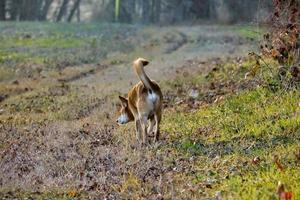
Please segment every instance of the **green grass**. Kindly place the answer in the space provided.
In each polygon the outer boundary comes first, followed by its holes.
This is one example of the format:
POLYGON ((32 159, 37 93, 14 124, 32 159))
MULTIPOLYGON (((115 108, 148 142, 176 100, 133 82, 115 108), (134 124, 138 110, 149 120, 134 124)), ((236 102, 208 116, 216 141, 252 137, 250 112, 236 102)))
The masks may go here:
POLYGON ((300 93, 296 90, 277 96, 278 93, 274 93, 265 88, 259 88, 252 91, 242 92, 241 94, 230 97, 218 105, 201 109, 195 113, 191 114, 181 113, 170 113, 166 118, 164 124, 164 129, 168 132, 179 132, 183 135, 190 138, 202 138, 208 141, 216 141, 216 137, 220 141, 229 141, 234 138, 238 137, 243 138, 251 137, 264 138, 272 138, 278 136, 285 136, 290 137, 295 135, 300 129, 300 112, 299 103, 300 93), (197 134, 197 130, 203 126, 207 126, 211 127, 211 134, 204 138, 200 135, 197 134))
POLYGON ((57 37, 51 36, 53 37, 31 38, 19 38, 21 37, 13 38, 9 38, 4 41, 2 41, 3 45, 9 47, 10 45, 13 47, 25 47, 48 48, 70 48, 79 47, 82 45, 86 44, 88 41, 85 40, 80 38, 70 37, 57 37))
POLYGON ((72 36, 76 35, 80 37, 87 37, 92 36, 105 37, 109 38, 111 36, 106 33, 116 34, 116 32, 127 31, 136 27, 134 25, 103 23, 57 23, 45 22, 41 23, 37 22, 1 22, 0 27, 0 32, 2 36, 7 35, 15 36, 29 35, 38 36, 61 35, 67 35, 72 36))
POLYGON ((0 24, 0 64, 9 67, 13 67, 27 63, 41 65, 46 68, 67 65, 74 65, 99 62, 100 59, 104 59, 107 55, 113 52, 126 52, 133 49, 133 40, 125 41, 127 36, 126 35, 133 35, 136 29, 135 26, 116 24, 99 24, 95 23, 85 24, 63 24, 26 22, 22 23, 4 22, 0 24))
MULTIPOLYGON (((216 181, 212 183, 211 189, 203 189, 209 199, 219 192, 227 199, 277 199, 277 185, 279 181, 285 185, 288 191, 292 191, 295 199, 300 198, 300 163, 294 154, 300 150, 300 109, 299 105, 300 93, 299 89, 295 88, 287 91, 280 89, 275 92, 263 86, 241 91, 236 94, 229 94, 223 101, 200 108, 194 112, 169 111, 165 112, 162 128, 169 138, 167 150, 173 152, 175 158, 179 154, 188 158, 194 155, 199 161, 192 165, 196 169, 194 173, 184 173, 183 177, 196 185, 204 183, 211 179, 216 181), (276 166, 273 159, 275 155, 279 156, 281 162, 284 167, 284 173, 276 166), (262 160, 259 164, 254 165, 251 160, 257 156, 262 160), (214 162, 218 160, 218 164, 214 166, 210 163, 214 162)), ((225 64, 221 69, 208 76, 196 75, 186 83, 180 79, 175 81, 176 87, 186 84, 196 86, 207 82, 220 80, 224 81, 241 79, 241 75, 245 73, 244 69, 240 74, 238 69, 231 69, 233 64, 225 64)), ((247 60, 243 65, 249 70, 253 63, 247 60)), ((199 197, 203 197, 200 191, 199 197)))
POLYGON ((235 26, 234 31, 235 31, 243 37, 254 40, 259 41, 261 38, 262 40, 263 33, 265 32, 264 29, 258 26, 241 26, 237 28, 235 26))
MULTIPOLYGON (((244 79, 245 73, 249 72, 255 64, 255 60, 249 59, 244 59, 240 61, 233 60, 220 63, 212 70, 204 74, 200 72, 180 77, 162 84, 163 89, 176 96, 169 102, 171 108, 165 110, 161 127, 165 143, 153 151, 153 154, 164 155, 164 167, 180 171, 172 174, 172 189, 165 189, 163 197, 169 197, 170 193, 182 199, 212 199, 219 195, 224 199, 277 199, 277 188, 279 182, 283 183, 287 191, 292 192, 294 199, 300 199, 300 162, 295 156, 300 150, 300 100, 300 92, 298 86, 287 90, 280 87, 280 83, 269 73, 269 69, 262 65, 255 78, 251 77, 246 80, 244 79), (185 104, 175 104, 178 98, 184 102, 189 99, 188 95, 190 88, 197 88, 199 95, 195 100, 202 102, 207 94, 219 92, 225 97, 216 103, 207 103, 198 108, 186 109, 185 104), (256 86, 250 86, 251 79, 261 80, 265 77, 269 78, 256 86), (275 164, 274 156, 276 156, 283 167, 283 171, 275 164), (268 86, 271 82, 278 85, 276 90, 268 86), (231 82, 234 82, 233 86, 217 87, 231 82), (256 164, 252 161, 257 156, 261 161, 256 164), (209 88, 212 83, 216 85, 215 89, 209 88), (232 93, 231 87, 237 91, 232 93)), ((277 64, 270 60, 266 61, 276 72, 277 64)), ((140 190, 131 192, 139 196, 140 190)))

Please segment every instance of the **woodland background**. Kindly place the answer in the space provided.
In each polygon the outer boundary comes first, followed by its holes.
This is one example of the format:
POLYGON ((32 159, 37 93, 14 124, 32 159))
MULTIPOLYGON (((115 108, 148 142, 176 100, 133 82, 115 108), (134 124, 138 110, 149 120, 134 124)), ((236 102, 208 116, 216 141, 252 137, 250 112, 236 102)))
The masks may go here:
POLYGON ((272 8, 272 0, 209 0, 143 0, 2 0, 0 3, 0 20, 17 21, 51 21, 58 22, 65 21, 69 22, 74 21, 101 21, 110 22, 117 21, 126 23, 161 24, 170 24, 186 22, 206 22, 211 21, 225 23, 248 22, 260 20, 264 20, 272 8))

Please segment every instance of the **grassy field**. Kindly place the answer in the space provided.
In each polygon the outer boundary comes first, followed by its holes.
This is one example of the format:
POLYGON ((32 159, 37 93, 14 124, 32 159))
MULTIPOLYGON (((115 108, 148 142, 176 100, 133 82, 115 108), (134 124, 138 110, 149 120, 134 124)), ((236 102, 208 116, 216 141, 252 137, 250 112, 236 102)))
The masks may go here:
POLYGON ((299 99, 300 95, 299 88, 294 87, 287 91, 280 88, 275 91, 263 84, 259 84, 250 80, 243 80, 244 72, 254 67, 254 62, 244 61, 238 68, 234 62, 231 66, 228 62, 224 65, 205 75, 201 74, 194 77, 189 77, 176 83, 176 88, 182 84, 182 91, 187 91, 187 88, 201 87, 199 95, 196 99, 186 99, 177 106, 167 112, 163 125, 164 132, 168 133, 169 142, 166 148, 175 156, 169 156, 177 159, 178 155, 189 162, 185 167, 192 169, 182 174, 183 185, 194 184, 190 189, 190 194, 186 198, 198 198, 218 196, 228 199, 277 199, 277 188, 279 182, 283 183, 288 191, 293 193, 293 199, 299 199, 300 195, 299 186, 300 177, 299 170, 299 162, 300 116, 299 99), (214 96, 215 102, 207 103, 204 97, 207 93, 201 93, 203 86, 208 84, 211 89, 209 90, 214 96), (223 87, 217 87, 221 83, 223 87), (198 107, 194 104, 203 106, 198 107))
POLYGON ((286 192, 291 192, 293 199, 300 199, 300 126, 299 87, 296 82, 288 88, 281 85, 279 79, 274 76, 278 69, 278 64, 272 60, 266 59, 267 66, 262 63, 256 76, 245 78, 246 73, 254 69, 256 61, 245 53, 251 51, 261 37, 262 30, 257 31, 257 27, 241 26, 149 27, 114 24, 0 23, 0 199, 187 199, 278 199, 277 189, 279 182, 285 185, 286 192), (118 127, 114 122, 119 104, 117 96, 126 92, 137 79, 131 69, 131 61, 139 55, 151 59, 151 64, 146 70, 152 77, 160 82, 164 95, 164 114, 161 126, 162 137, 160 141, 141 150, 137 149, 133 124, 118 127))

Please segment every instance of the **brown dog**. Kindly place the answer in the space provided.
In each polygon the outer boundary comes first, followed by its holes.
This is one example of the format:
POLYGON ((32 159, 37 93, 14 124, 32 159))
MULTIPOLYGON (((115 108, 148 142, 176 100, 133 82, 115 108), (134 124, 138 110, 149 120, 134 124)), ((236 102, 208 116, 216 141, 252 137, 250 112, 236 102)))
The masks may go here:
POLYGON ((133 64, 135 71, 141 81, 134 86, 128 93, 128 99, 123 97, 119 96, 122 106, 120 111, 120 115, 116 121, 120 124, 125 124, 131 121, 135 121, 136 131, 136 135, 137 139, 140 144, 146 144, 147 140, 147 134, 152 134, 153 131, 155 136, 155 141, 159 140, 159 125, 161 120, 162 112, 162 108, 163 96, 160 88, 158 84, 154 81, 149 79, 144 70, 144 66, 148 65, 150 63, 148 61, 142 58, 138 58, 133 64), (149 126, 147 126, 148 120, 150 121, 149 126))

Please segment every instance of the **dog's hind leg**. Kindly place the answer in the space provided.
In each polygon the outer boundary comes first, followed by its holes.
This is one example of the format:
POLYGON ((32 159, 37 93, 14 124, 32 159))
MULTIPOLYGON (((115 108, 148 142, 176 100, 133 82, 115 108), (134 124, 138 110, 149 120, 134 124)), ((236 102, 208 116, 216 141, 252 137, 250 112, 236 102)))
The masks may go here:
POLYGON ((150 117, 149 122, 149 124, 147 132, 150 136, 151 135, 153 134, 153 129, 155 124, 155 120, 154 117, 150 117))
POLYGON ((154 129, 155 139, 154 137, 154 142, 157 142, 159 140, 160 134, 159 126, 161 119, 161 113, 157 113, 159 114, 155 114, 154 117, 155 124, 154 129))
POLYGON ((141 133, 142 135, 142 128, 141 123, 139 119, 136 119, 135 122, 136 134, 136 138, 139 144, 141 144, 141 140, 142 136, 141 133))
POLYGON ((146 144, 147 140, 147 117, 143 116, 140 118, 141 127, 142 127, 141 133, 142 131, 142 143, 145 144, 146 144))

